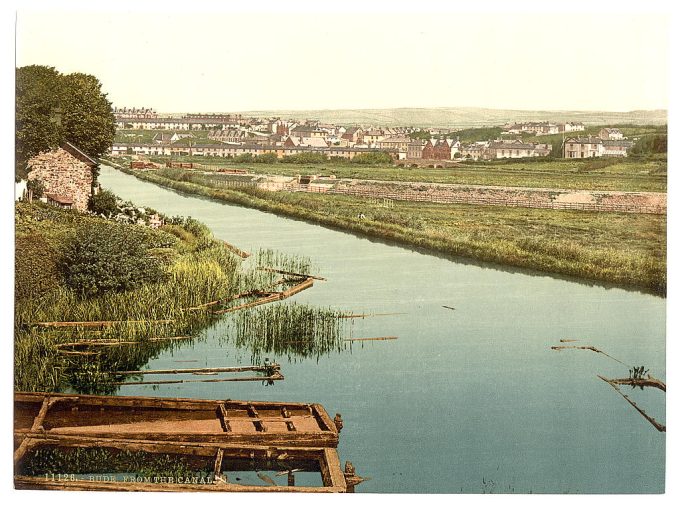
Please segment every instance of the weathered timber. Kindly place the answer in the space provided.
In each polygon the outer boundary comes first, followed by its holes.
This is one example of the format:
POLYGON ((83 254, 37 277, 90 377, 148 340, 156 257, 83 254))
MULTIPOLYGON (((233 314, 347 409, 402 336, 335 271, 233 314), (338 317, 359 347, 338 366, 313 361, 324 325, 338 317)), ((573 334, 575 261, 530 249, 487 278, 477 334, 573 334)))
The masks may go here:
POLYGON ((112 339, 100 340, 84 340, 73 342, 59 343, 55 345, 56 349, 86 347, 111 347, 127 345, 136 345, 154 342, 173 341, 180 341, 192 339, 192 336, 179 336, 175 337, 157 337, 140 340, 116 340, 112 339))
POLYGON ((322 406, 287 402, 267 402, 224 400, 206 400, 80 395, 76 397, 49 393, 15 393, 15 438, 17 448, 27 438, 69 439, 75 436, 104 439, 172 441, 253 445, 277 445, 323 447, 337 447, 338 432, 322 406), (38 415, 45 399, 49 408, 58 402, 60 408, 51 410, 38 419, 38 415), (291 430, 290 423, 294 424, 295 430, 291 430), (289 416, 284 417, 283 408, 289 416))
POLYGON ((630 366, 625 363, 619 360, 599 349, 593 346, 552 346, 551 349, 554 350, 577 349, 584 350, 589 350, 603 355, 617 362, 626 366, 630 366))
POLYGON ((648 378, 628 378, 612 379, 608 379, 609 382, 614 383, 618 385, 626 385, 642 387, 650 387, 659 389, 666 392, 666 384, 662 381, 653 377, 649 376, 648 378))
POLYGON ((269 267, 259 267, 259 269, 264 271, 287 275, 292 276, 299 278, 310 278, 321 281, 326 281, 327 279, 322 277, 311 275, 292 272, 273 268, 269 267))
POLYGON ((388 313, 383 313, 361 314, 347 314, 338 316, 338 318, 343 319, 348 319, 363 318, 381 316, 387 316, 402 315, 407 314, 404 312, 392 312, 388 313))
POLYGON ((242 250, 231 244, 225 241, 223 241, 223 245, 230 251, 234 253, 240 257, 245 259, 246 258, 250 257, 251 254, 242 250))
POLYGON ((270 293, 264 292, 259 292, 264 296, 259 299, 233 307, 211 312, 216 315, 234 312, 235 311, 249 308, 285 299, 313 286, 313 279, 309 276, 307 279, 296 285, 284 291, 270 293))
POLYGON ((344 342, 366 341, 376 341, 391 340, 395 340, 399 338, 396 336, 383 336, 381 337, 356 338, 343 339, 344 342))
POLYGON ((205 484, 151 481, 147 482, 124 482, 83 480, 69 481, 56 481, 43 477, 34 477, 15 475, 15 488, 20 489, 33 489, 123 491, 256 491, 279 492, 346 492, 347 488, 335 449, 311 447, 261 446, 241 446, 192 443, 141 441, 134 441, 118 439, 97 439, 77 437, 63 438, 47 438, 39 439, 38 445, 49 445, 61 448, 103 448, 145 452, 151 454, 157 453, 213 458, 213 472, 219 473, 222 478, 205 484), (293 464, 302 461, 312 462, 321 473, 323 487, 306 487, 267 485, 258 486, 229 483, 221 474, 222 463, 225 459, 229 460, 241 458, 268 460, 275 458, 282 467, 291 462, 288 469, 294 471, 293 464))
POLYGON ((292 296, 304 290, 312 287, 314 282, 313 278, 309 277, 303 282, 281 292, 281 300, 292 296))
POLYGON ((271 295, 263 297, 258 300, 225 309, 215 311, 211 312, 216 315, 224 314, 229 313, 240 310, 254 307, 272 302, 277 301, 281 299, 281 293, 275 293, 271 295))
POLYGON ((610 380, 602 376, 598 375, 600 379, 606 382, 618 392, 629 404, 649 422, 660 432, 666 432, 666 426, 658 422, 652 417, 650 416, 632 400, 631 401, 630 397, 623 393, 617 384, 610 380))
POLYGON ((256 371, 260 372, 271 371, 280 371, 280 365, 276 363, 273 363, 267 366, 254 365, 238 367, 219 367, 197 368, 175 369, 142 370, 122 371, 116 371, 108 372, 109 374, 122 375, 141 375, 152 374, 156 375, 169 374, 209 373, 220 373, 235 372, 256 371))
POLYGON ((188 383, 210 383, 233 382, 264 381, 279 381, 284 380, 284 376, 279 373, 267 376, 240 377, 209 379, 188 379, 166 380, 144 381, 110 382, 110 385, 162 385, 188 383))
POLYGON ((74 327, 106 327, 118 324, 134 324, 145 323, 164 324, 173 323, 175 319, 161 319, 159 320, 130 320, 108 321, 66 321, 44 322, 38 322, 31 324, 35 326, 49 328, 74 327))

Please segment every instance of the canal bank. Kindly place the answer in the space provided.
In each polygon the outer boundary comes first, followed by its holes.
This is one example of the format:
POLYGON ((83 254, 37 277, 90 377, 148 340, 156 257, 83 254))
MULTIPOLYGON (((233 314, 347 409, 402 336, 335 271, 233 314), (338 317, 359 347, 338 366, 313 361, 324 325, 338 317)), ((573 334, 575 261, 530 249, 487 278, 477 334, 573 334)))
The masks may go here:
POLYGON ((214 184, 213 177, 190 171, 141 172, 122 169, 138 178, 176 190, 233 204, 254 208, 396 243, 456 257, 596 281, 663 295, 666 289, 666 216, 662 215, 518 208, 496 206, 393 201, 386 207, 381 199, 340 195, 313 194, 302 192, 274 192, 253 188, 231 188, 214 184))

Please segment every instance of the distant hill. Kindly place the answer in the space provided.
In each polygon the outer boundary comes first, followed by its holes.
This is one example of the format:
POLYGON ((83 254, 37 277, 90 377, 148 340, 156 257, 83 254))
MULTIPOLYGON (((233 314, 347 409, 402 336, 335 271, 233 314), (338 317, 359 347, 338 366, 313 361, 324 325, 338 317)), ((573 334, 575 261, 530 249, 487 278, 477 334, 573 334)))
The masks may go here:
POLYGON ((476 108, 398 108, 394 109, 318 110, 299 110, 253 111, 241 112, 244 116, 261 117, 276 117, 302 119, 311 119, 343 125, 358 124, 373 125, 463 128, 501 125, 507 122, 519 121, 554 121, 559 122, 574 121, 592 125, 615 124, 657 125, 667 123, 667 110, 643 110, 624 112, 584 111, 545 111, 511 110, 476 108))

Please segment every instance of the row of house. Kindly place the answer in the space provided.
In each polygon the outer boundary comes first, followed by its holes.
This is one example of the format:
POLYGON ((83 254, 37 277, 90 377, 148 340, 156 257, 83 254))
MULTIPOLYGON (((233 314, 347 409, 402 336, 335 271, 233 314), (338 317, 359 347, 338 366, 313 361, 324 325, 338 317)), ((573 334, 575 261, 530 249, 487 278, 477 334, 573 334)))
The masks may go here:
POLYGON ((579 131, 585 131, 584 123, 578 122, 557 123, 545 121, 542 122, 509 123, 503 126, 503 134, 521 134, 525 133, 537 136, 579 131))
POLYGON ((603 139, 600 137, 587 137, 581 137, 569 138, 565 140, 563 148, 563 158, 585 158, 609 156, 618 157, 626 157, 630 148, 633 146, 633 142, 623 139, 603 139))
POLYGON ((289 137, 287 142, 279 146, 266 146, 254 144, 199 143, 188 145, 163 145, 147 143, 115 143, 112 148, 112 155, 163 156, 199 156, 233 158, 245 155, 259 156, 267 154, 274 154, 278 158, 305 153, 319 153, 324 155, 328 158, 340 158, 350 160, 359 154, 366 153, 387 152, 395 159, 399 158, 399 152, 366 147, 328 146, 320 139, 314 142, 314 138, 302 138, 304 142, 292 141, 296 138, 289 137))

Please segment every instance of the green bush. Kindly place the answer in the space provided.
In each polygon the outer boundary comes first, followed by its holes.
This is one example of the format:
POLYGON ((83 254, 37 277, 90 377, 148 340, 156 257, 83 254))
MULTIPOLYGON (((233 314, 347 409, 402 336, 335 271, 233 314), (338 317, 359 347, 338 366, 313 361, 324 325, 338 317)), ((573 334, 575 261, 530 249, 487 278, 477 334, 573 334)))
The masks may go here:
POLYGON ((87 297, 109 292, 120 292, 136 288, 143 284, 161 281, 167 276, 163 263, 157 258, 149 255, 149 249, 167 246, 166 233, 150 234, 146 228, 112 223, 87 224, 79 229, 65 249, 61 267, 67 285, 83 296, 87 297))
POLYGON ((117 196, 108 190, 104 190, 99 193, 90 197, 88 208, 91 211, 96 214, 102 214, 107 217, 115 216, 119 211, 117 203, 117 196))
POLYGON ((307 152, 309 153, 301 153, 293 155, 285 156, 282 158, 282 162, 286 163, 301 164, 305 164, 324 163, 328 161, 327 156, 323 153, 307 152))
POLYGON ((351 161, 351 163, 356 164, 374 165, 377 164, 391 164, 393 160, 389 154, 385 152, 371 152, 367 153, 361 153, 355 156, 351 161))
POLYGON ((58 255, 42 235, 37 234, 21 235, 16 236, 15 253, 15 298, 17 303, 30 299, 37 299, 58 287, 61 279, 58 267, 58 255))

